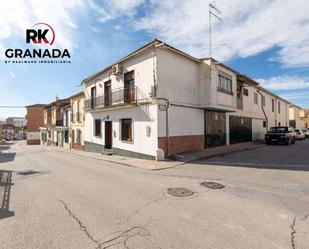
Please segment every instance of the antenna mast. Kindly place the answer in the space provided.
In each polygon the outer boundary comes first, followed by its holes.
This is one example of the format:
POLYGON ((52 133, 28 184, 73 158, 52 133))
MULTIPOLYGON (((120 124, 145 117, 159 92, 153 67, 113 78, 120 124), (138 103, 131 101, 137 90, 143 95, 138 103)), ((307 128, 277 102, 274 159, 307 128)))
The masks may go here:
POLYGON ((219 10, 218 9, 215 5, 215 1, 211 1, 213 2, 209 2, 209 54, 210 62, 211 64, 211 60, 212 52, 211 54, 212 46, 212 40, 211 31, 212 33, 211 24, 211 16, 213 16, 219 20, 221 20, 221 18, 217 15, 221 14, 221 11, 219 10))

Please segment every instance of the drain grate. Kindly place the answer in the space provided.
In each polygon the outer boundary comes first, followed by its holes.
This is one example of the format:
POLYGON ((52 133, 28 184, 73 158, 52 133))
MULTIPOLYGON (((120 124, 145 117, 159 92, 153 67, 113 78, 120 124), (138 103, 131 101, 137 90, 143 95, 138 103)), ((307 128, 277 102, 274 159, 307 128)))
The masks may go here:
POLYGON ((167 194, 174 197, 189 197, 194 195, 194 192, 192 190, 185 188, 180 187, 178 188, 168 188, 167 190, 167 194))
POLYGON ((204 187, 206 187, 212 189, 221 189, 226 187, 222 184, 215 182, 201 182, 201 183, 200 185, 204 187))
POLYGON ((40 173, 40 171, 32 170, 27 170, 25 171, 21 171, 16 174, 20 175, 28 175, 40 173))

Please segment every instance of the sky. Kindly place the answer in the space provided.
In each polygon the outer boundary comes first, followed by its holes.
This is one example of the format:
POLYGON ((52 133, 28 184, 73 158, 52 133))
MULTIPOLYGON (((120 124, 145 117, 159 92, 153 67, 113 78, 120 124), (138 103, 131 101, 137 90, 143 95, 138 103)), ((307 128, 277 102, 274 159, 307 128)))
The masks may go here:
MULTIPOLYGON (((100 1, 96 0, 0 0, 0 106, 24 106, 36 103, 49 103, 57 97, 64 98, 82 90, 80 84, 82 80, 156 38, 161 40, 198 58, 209 57, 208 28, 208 0, 104 0, 100 1), (54 28, 57 36, 52 48, 69 49, 71 56, 71 64, 4 64, 4 51, 8 48, 29 48, 25 41, 25 30, 39 22, 46 22, 54 28)), ((258 81, 264 87, 302 107, 309 107, 309 0, 216 0, 215 5, 220 11, 221 20, 212 19, 212 56, 238 71, 258 81)), ((0 108, 0 120, 10 116, 25 116, 25 109, 0 108)))

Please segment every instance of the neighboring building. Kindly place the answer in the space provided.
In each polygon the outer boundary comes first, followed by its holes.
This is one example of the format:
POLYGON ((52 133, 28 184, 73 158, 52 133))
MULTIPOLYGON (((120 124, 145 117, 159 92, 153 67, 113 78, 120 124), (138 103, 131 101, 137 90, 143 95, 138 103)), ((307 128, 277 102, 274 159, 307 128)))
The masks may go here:
POLYGON ((16 139, 16 138, 19 133, 19 131, 20 129, 11 124, 1 124, 1 128, 2 138, 8 140, 12 140, 16 139))
POLYGON ((57 144, 61 146, 59 147, 65 147, 63 148, 71 149, 71 105, 69 104, 67 105, 62 107, 61 110, 62 119, 63 121, 60 133, 61 133, 61 140, 59 144, 57 144))
POLYGON ((84 142, 86 151, 101 152, 107 151, 116 154, 144 158, 161 159, 169 155, 211 147, 255 140, 263 139, 268 127, 279 125, 288 125, 289 119, 289 102, 263 88, 256 82, 221 63, 213 59, 197 59, 160 41, 155 40, 127 56, 110 66, 83 80, 85 96, 85 131, 84 142))
POLYGON ((71 103, 71 113, 72 111, 71 118, 71 138, 72 148, 78 150, 84 150, 84 123, 85 119, 84 108, 84 103, 85 97, 84 92, 80 92, 70 97, 71 103))
POLYGON ((306 129, 307 128, 309 128, 309 109, 304 109, 305 116, 304 120, 306 129))
POLYGON ((304 128, 306 127, 305 120, 305 110, 295 105, 292 105, 292 103, 289 107, 289 125, 295 128, 304 128))
MULTIPOLYGON (((66 142, 64 138, 65 136, 65 130, 69 130, 69 126, 64 126, 64 118, 62 111, 67 110, 62 108, 65 107, 69 105, 71 100, 67 99, 55 99, 57 100, 49 104, 44 107, 44 126, 40 128, 40 140, 41 138, 40 144, 43 145, 49 145, 62 147, 65 146, 66 142)), ((66 125, 68 123, 66 122, 65 122, 66 125)))
POLYGON ((35 145, 40 144, 40 132, 39 128, 43 126, 44 126, 44 109, 45 105, 43 104, 36 104, 32 105, 26 106, 27 112, 27 144, 30 145, 35 145))
POLYGON ((24 117, 8 117, 6 120, 6 124, 14 125, 16 127, 22 128, 27 126, 27 119, 24 117))

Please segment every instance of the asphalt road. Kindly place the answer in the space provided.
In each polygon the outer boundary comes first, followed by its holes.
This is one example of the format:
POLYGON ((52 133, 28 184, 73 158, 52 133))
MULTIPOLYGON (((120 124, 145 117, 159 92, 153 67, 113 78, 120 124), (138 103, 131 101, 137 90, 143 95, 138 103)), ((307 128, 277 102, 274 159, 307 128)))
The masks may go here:
MULTIPOLYGON (((297 140, 295 145, 291 145, 287 146, 282 144, 275 145, 277 144, 268 145, 257 149, 251 150, 246 151, 209 159, 203 162, 207 164, 222 165, 229 165, 249 167, 263 168, 294 170, 309 171, 309 139, 305 140, 297 140)), ((198 163, 204 163, 199 161, 198 163)))
POLYGON ((0 159, 1 180, 0 189, 0 248, 25 248, 30 249, 55 248, 74 249, 78 248, 149 249, 159 248, 164 249, 251 249, 259 248, 278 249, 309 249, 309 172, 304 171, 276 170, 209 165, 202 161, 167 170, 155 171, 144 170, 80 156, 47 150, 38 146, 28 146, 17 144, 3 150, 0 159), (185 187, 195 192, 193 196, 188 198, 169 197, 166 192, 169 187, 185 187), (199 185, 203 181, 214 181, 225 185, 223 189, 209 189, 199 185), (32 170, 34 174, 27 174, 27 170, 32 170))

